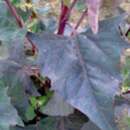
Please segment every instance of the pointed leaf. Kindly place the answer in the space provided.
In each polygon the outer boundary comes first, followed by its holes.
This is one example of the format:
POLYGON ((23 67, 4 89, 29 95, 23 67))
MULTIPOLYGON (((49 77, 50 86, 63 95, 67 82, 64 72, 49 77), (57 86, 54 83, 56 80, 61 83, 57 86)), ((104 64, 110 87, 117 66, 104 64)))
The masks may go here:
POLYGON ((59 94, 55 93, 54 94, 53 96, 46 105, 41 108, 41 112, 42 112, 48 115, 53 116, 68 116, 68 115, 73 113, 74 111, 73 107, 71 106, 65 101, 63 99, 59 94))
POLYGON ((119 23, 123 20, 123 15, 115 18, 101 22, 100 24, 99 35, 93 35, 90 29, 85 33, 74 38, 70 38, 48 34, 43 34, 39 36, 34 36, 30 37, 37 43, 39 50, 39 56, 37 62, 41 66, 43 74, 49 77, 52 81, 52 89, 58 91, 60 95, 62 95, 67 102, 87 115, 97 126, 103 130, 115 130, 117 129, 114 117, 114 113, 113 104, 114 97, 119 88, 121 80, 120 70, 119 66, 120 62, 120 58, 122 51, 130 46, 129 44, 122 39, 118 31, 118 27, 119 23))

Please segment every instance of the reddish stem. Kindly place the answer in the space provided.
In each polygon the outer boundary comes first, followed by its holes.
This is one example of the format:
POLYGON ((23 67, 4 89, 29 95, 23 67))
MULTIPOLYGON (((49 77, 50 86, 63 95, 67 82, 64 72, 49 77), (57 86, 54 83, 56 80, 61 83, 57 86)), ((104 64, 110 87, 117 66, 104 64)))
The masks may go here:
POLYGON ((71 36, 74 35, 79 26, 87 14, 88 9, 86 9, 82 14, 80 18, 74 28, 71 34, 71 36))
POLYGON ((24 25, 24 23, 21 17, 18 15, 16 10, 14 6, 13 8, 13 6, 10 1, 11 0, 5 0, 6 3, 10 11, 15 18, 17 23, 20 28, 22 28, 24 25))
POLYGON ((63 20, 66 18, 68 18, 69 19, 71 12, 77 1, 78 0, 73 0, 73 2, 72 2, 68 11, 66 14, 65 18, 63 20))
MULTIPOLYGON (((22 28, 24 27, 24 23, 22 19, 18 14, 14 6, 11 4, 10 0, 5 0, 6 3, 12 15, 14 16, 19 27, 22 28)), ((28 41, 24 43, 30 43, 32 47, 33 52, 34 51, 38 51, 36 47, 33 43, 29 37, 28 38, 26 34, 26 41, 28 41)))
POLYGON ((67 16, 65 19, 65 17, 69 9, 68 7, 63 4, 63 1, 61 7, 61 12, 59 24, 58 30, 58 34, 62 35, 64 32, 64 28, 65 30, 66 23, 68 20, 67 16))
POLYGON ((56 33, 62 35, 64 32, 66 24, 69 19, 70 14, 73 8, 77 1, 78 0, 73 0, 73 1, 70 6, 71 7, 67 7, 66 4, 65 6, 62 0, 61 11, 61 13, 59 22, 58 33, 56 33))

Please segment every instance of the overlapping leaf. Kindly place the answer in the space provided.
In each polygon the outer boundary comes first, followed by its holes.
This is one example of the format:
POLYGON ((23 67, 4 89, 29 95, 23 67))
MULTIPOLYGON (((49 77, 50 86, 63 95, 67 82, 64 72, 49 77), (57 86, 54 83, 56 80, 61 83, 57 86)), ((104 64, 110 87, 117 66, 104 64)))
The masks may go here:
POLYGON ((17 125, 15 124, 23 126, 23 124, 20 118, 17 113, 16 109, 11 105, 11 103, 10 99, 7 94, 7 86, 5 86, 5 85, 0 79, 0 129, 3 130, 9 130, 10 125, 17 125))
POLYGON ((18 41, 20 42, 14 42, 10 48, 9 50, 10 50, 9 56, 7 59, 1 60, 0 61, 0 79, 6 83, 6 86, 8 86, 8 93, 11 98, 11 102, 17 109, 19 113, 23 120, 24 118, 25 120, 25 111, 26 113, 28 106, 29 108, 28 97, 30 95, 39 95, 37 91, 32 82, 27 74, 25 69, 24 68, 27 64, 30 65, 27 60, 24 53, 24 49, 23 46, 22 41, 18 41))
POLYGON ((48 115, 55 116, 66 116, 73 113, 74 112, 74 108, 67 103, 63 100, 62 96, 61 96, 57 93, 55 92, 51 99, 50 100, 47 104, 47 105, 42 107, 41 109, 41 113, 42 112, 48 115))
POLYGON ((53 89, 59 92, 60 95, 63 96, 66 101, 70 103, 70 104, 84 113, 99 127, 103 130, 115 130, 117 129, 114 118, 113 100, 115 95, 118 90, 121 80, 119 64, 120 64, 120 57, 122 53, 123 49, 130 47, 121 37, 118 31, 118 27, 119 23, 123 20, 123 15, 106 21, 101 22, 100 25, 99 34, 93 35, 90 29, 86 32, 74 38, 70 38, 48 34, 43 34, 39 36, 35 36, 31 37, 37 44, 39 51, 39 57, 37 63, 41 65, 42 73, 43 73, 51 78, 52 82, 53 89))

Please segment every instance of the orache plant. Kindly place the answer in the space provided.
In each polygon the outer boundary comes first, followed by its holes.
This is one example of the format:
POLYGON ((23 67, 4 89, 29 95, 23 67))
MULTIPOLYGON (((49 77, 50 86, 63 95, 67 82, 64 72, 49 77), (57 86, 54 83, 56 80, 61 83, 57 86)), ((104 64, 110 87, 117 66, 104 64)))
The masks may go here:
MULTIPOLYGON (((130 50, 129 38, 130 28, 129 23, 126 22, 126 13, 122 11, 117 16, 108 18, 99 22, 101 10, 107 0, 61 0, 61 7, 57 28, 53 33, 48 32, 44 23, 39 16, 36 1, 27 0, 23 1, 9 0, 1 0, 0 5, 0 68, 0 130, 80 130, 127 130, 130 128, 129 115, 129 87, 129 70, 130 66, 129 62, 130 50), (81 5, 85 5, 77 22, 71 29, 70 36, 65 36, 65 31, 67 30, 67 26, 71 21, 70 17, 73 17, 73 11, 79 4, 81 1, 81 5), (78 33, 78 28, 86 18, 90 27, 88 27, 80 33, 78 33), (27 27, 27 23, 31 24, 31 29, 27 27), (18 7, 25 7, 24 11, 18 7), (34 19, 38 21, 37 23, 33 22, 34 19), (19 4, 21 6, 15 6, 19 4)), ((109 1, 109 5, 115 10, 122 1, 113 0, 115 1, 109 1)))

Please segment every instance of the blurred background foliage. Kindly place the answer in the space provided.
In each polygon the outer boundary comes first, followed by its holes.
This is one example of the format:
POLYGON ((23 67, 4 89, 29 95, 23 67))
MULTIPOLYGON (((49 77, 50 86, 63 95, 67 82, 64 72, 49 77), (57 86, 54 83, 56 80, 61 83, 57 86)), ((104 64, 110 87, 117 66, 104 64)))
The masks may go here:
MULTIPOLYGON (((45 31, 45 30, 51 32, 55 32, 57 30, 58 24, 58 20, 60 16, 61 0, 11 0, 11 1, 15 6, 19 13, 21 15, 25 22, 27 27, 28 27, 28 31, 34 32, 38 32, 45 31)), ((69 28, 70 28, 76 24, 80 17, 82 12, 84 11, 86 7, 84 3, 84 0, 79 0, 76 5, 72 11, 72 15, 71 15, 69 23, 67 24, 69 28)), ((84 20, 81 26, 81 28, 85 26, 86 24, 86 20, 84 20)))
MULTIPOLYGON (((58 20, 60 16, 60 10, 61 0, 11 0, 11 1, 15 6, 19 13, 22 17, 23 18, 28 29, 28 31, 35 32, 39 32, 43 31, 56 32, 58 25, 58 20)), ((85 9, 86 7, 85 0, 79 0, 76 4, 71 13, 70 20, 68 24, 67 25, 68 29, 70 28, 72 29, 79 19, 82 13, 85 9)), ((113 13, 113 10, 111 9, 112 5, 112 1, 110 0, 104 0, 104 4, 105 3, 101 8, 100 12, 100 18, 101 20, 111 16, 119 13, 117 10, 116 13, 113 13)), ((130 5, 129 1, 127 2, 123 2, 120 7, 124 10, 128 12, 130 12, 130 5)), ((79 28, 79 30, 84 30, 87 24, 87 16, 86 19, 83 20, 81 25, 79 28)), ((67 2, 67 0, 64 1, 67 2)))

